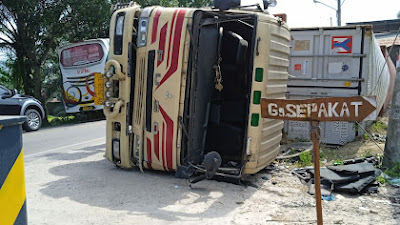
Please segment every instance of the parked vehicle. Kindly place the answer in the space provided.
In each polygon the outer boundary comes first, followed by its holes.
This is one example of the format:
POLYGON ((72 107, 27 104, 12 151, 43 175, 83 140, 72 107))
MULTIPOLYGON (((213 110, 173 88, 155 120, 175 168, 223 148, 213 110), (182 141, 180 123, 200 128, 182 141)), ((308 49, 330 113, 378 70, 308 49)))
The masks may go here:
POLYGON ((18 94, 16 90, 10 90, 0 85, 0 115, 23 115, 27 116, 27 122, 23 123, 23 128, 27 131, 36 131, 41 127, 43 118, 45 117, 45 112, 43 107, 40 101, 32 97, 18 94))
MULTIPOLYGON (((216 173, 226 176, 239 177, 244 174, 254 174, 273 161, 279 152, 283 125, 283 121, 260 118, 260 97, 285 98, 290 38, 288 26, 283 22, 265 12, 261 2, 260 7, 253 10, 228 10, 235 1, 216 1, 216 7, 227 11, 207 9, 148 7, 142 9, 138 4, 116 10, 112 15, 110 29, 110 56, 105 68, 104 89, 105 114, 107 119, 106 146, 106 158, 118 166, 125 168, 137 167, 168 171, 177 171, 177 177, 188 177, 194 170, 205 172, 207 179, 216 173)), ((267 7, 269 2, 265 1, 267 7)))
POLYGON ((103 73, 105 64, 108 57, 109 43, 109 39, 95 39, 91 40, 88 40, 76 43, 71 43, 61 47, 58 50, 60 68, 62 75, 62 84, 65 107, 67 113, 102 111, 103 106, 94 104, 94 88, 93 84, 95 75, 103 73))

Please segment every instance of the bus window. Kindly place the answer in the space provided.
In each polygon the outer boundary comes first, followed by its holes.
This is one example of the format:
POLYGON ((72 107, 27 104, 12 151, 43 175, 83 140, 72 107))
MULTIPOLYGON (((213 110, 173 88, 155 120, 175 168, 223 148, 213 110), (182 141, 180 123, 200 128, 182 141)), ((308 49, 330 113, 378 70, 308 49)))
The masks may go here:
POLYGON ((61 63, 64 67, 68 67, 77 66, 93 63, 100 61, 103 58, 104 54, 103 50, 100 44, 85 44, 87 45, 82 45, 63 50, 61 53, 61 63))

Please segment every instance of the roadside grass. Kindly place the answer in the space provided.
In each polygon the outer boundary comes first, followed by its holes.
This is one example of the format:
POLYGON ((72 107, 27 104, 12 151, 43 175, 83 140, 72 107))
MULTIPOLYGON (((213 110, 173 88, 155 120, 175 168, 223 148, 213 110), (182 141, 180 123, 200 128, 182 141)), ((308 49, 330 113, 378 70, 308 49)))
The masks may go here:
POLYGON ((81 119, 73 115, 65 116, 59 116, 47 115, 47 119, 49 123, 48 122, 47 126, 52 126, 68 124, 80 122, 81 120, 81 119))
POLYGON ((47 118, 50 123, 54 120, 70 120, 74 119, 74 116, 73 115, 67 116, 58 116, 48 115, 47 118))

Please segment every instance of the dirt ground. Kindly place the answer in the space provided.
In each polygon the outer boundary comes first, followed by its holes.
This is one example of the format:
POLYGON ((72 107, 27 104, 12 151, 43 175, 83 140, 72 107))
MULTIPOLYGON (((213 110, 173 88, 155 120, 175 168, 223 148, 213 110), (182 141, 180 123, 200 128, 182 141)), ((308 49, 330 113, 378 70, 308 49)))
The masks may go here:
MULTIPOLYGON (((307 189, 284 165, 271 172, 263 171, 247 179, 254 185, 244 186, 210 180, 194 184, 192 188, 188 187, 186 180, 174 178, 173 173, 146 171, 142 173, 138 170, 123 170, 117 168, 104 159, 105 144, 89 146, 66 150, 65 152, 43 154, 25 158, 28 217, 29 224, 157 224, 266 224, 270 225, 285 224, 316 224, 315 199, 307 193, 307 189)), ((398 190, 390 187, 381 187, 378 194, 359 196, 336 194, 336 201, 323 202, 324 224, 400 224, 400 205, 395 197, 398 190)))

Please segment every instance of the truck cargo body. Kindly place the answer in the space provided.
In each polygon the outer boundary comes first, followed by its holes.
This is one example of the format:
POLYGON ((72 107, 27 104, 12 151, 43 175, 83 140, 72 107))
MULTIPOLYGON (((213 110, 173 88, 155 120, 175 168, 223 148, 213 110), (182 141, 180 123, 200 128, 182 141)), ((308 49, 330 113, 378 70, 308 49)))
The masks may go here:
MULTIPOLYGON (((377 111, 379 112, 385 102, 388 92, 389 82, 390 78, 385 60, 375 39, 370 26, 351 26, 347 27, 311 28, 291 29, 291 37, 292 35, 289 72, 292 76, 288 81, 288 88, 287 99, 302 99, 318 97, 332 97, 368 95, 374 95, 377 99, 377 111)), ((325 143, 342 145, 350 141, 354 140, 357 135, 361 134, 354 123, 342 122, 323 122, 321 125, 321 141, 325 143)), ((309 127, 307 123, 293 122, 285 122, 285 131, 290 139, 298 139, 309 140, 309 127)))
POLYGON ((202 165, 205 154, 216 151, 222 158, 221 173, 227 173, 236 175, 256 173, 274 160, 279 151, 283 121, 263 119, 260 116, 260 97, 285 98, 289 49, 289 34, 288 27, 267 14, 248 11, 226 11, 222 12, 196 9, 151 7, 141 9, 137 6, 117 10, 112 16, 110 31, 110 60, 106 66, 105 92, 113 93, 111 97, 105 97, 105 114, 107 118, 107 132, 106 157, 116 165, 125 168, 136 166, 143 168, 168 171, 175 171, 181 166, 202 165))

